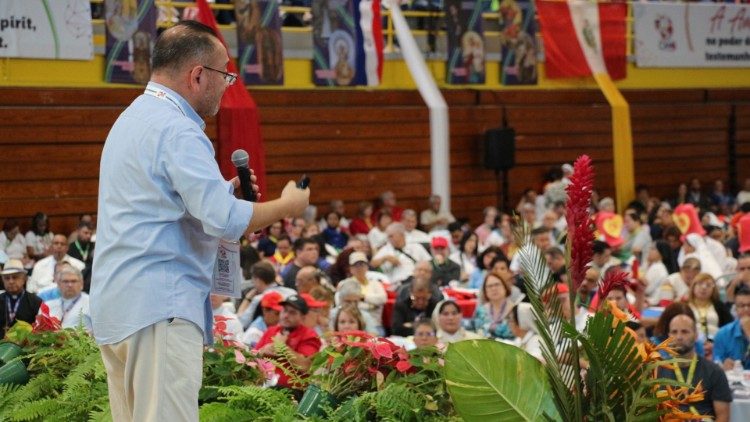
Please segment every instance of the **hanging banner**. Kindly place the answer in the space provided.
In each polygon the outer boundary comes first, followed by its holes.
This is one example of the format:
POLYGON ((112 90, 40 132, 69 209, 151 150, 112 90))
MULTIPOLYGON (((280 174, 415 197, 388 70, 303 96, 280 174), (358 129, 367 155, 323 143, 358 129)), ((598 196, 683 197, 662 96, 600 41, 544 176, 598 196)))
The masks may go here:
POLYGON ((534 3, 530 0, 503 0, 499 5, 498 11, 501 36, 501 63, 500 82, 504 85, 537 85, 537 51, 535 14, 534 3))
POLYGON ((238 57, 239 70, 245 84, 258 85, 284 85, 283 50, 281 28, 281 19, 279 13, 279 2, 275 0, 236 0, 235 5, 236 23, 237 21, 238 57))
POLYGON ((91 60, 93 56, 93 46, 90 2, 86 0, 1 0, 0 5, 0 57, 82 60, 91 60))
POLYGON ((475 0, 446 0, 444 5, 446 17, 446 25, 448 36, 448 58, 446 74, 447 82, 453 84, 485 84, 485 52, 483 36, 481 15, 483 2, 475 0))
POLYGON ((705 68, 750 67, 750 6, 739 4, 669 3, 633 3, 636 63, 640 67, 700 67, 705 68))
POLYGON ((313 56, 313 83, 318 86, 349 86, 355 84, 357 39, 353 0, 320 0, 312 2, 313 56))
POLYGON ((146 84, 150 78, 151 68, 151 53, 156 37, 156 24, 157 12, 154 6, 154 0, 105 0, 106 54, 105 81, 110 82, 136 84, 146 84))

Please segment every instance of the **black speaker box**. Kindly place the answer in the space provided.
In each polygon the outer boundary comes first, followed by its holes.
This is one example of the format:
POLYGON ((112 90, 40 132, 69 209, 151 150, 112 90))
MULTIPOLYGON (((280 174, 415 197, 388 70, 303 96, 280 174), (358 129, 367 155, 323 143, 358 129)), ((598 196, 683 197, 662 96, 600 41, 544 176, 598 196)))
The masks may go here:
POLYGON ((511 128, 500 128, 498 129, 490 129, 485 132, 484 145, 484 167, 487 169, 502 171, 500 170, 508 170, 513 168, 515 164, 515 131, 511 128))

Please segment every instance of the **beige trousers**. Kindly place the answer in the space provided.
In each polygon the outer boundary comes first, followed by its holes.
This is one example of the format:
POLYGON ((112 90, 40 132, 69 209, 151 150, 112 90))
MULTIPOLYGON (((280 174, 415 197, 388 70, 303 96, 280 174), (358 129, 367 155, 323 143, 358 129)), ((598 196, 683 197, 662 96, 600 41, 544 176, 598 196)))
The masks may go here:
POLYGON ((109 398, 114 422, 129 422, 198 421, 198 395, 202 379, 202 366, 203 338, 201 330, 194 324, 183 319, 175 318, 170 321, 165 320, 144 328, 116 344, 102 345, 100 349, 108 376, 109 398))

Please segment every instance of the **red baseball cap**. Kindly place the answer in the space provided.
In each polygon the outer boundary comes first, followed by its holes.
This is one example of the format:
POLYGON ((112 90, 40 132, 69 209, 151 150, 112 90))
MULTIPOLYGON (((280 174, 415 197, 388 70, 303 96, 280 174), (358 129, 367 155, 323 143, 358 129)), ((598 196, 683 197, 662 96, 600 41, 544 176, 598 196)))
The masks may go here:
POLYGON ((437 237, 432 238, 431 242, 431 246, 434 248, 446 248, 450 245, 448 245, 448 241, 446 238, 437 236, 437 237))
POLYGON ((263 296, 261 300, 261 308, 267 308, 272 309, 280 312, 283 308, 280 303, 283 299, 280 293, 275 291, 270 291, 263 296))
POLYGON ((322 308, 328 306, 328 303, 323 301, 319 301, 317 300, 309 294, 307 293, 306 293, 299 294, 305 302, 309 308, 322 308))

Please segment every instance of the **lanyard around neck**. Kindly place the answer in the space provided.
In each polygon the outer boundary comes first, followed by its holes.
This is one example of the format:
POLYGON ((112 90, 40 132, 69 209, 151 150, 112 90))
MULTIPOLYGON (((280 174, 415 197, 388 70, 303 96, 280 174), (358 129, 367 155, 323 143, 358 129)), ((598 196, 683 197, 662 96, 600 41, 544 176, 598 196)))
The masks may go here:
POLYGON ((79 241, 77 239, 74 243, 74 245, 81 255, 83 259, 83 261, 86 261, 88 256, 91 244, 92 243, 87 244, 85 251, 80 245, 79 241))
POLYGON ((6 305, 8 316, 6 323, 7 327, 8 326, 15 322, 17 312, 20 305, 22 299, 26 291, 23 291, 18 297, 15 301, 14 305, 11 305, 10 294, 6 293, 6 305))
MULTIPOLYGON (((687 381, 683 376, 681 369, 679 367, 675 368, 675 376, 678 382, 685 384, 691 388, 694 375, 697 364, 697 355, 694 355, 692 359, 688 370, 687 381)), ((690 406, 690 412, 697 415, 700 414, 694 406, 690 406)))
POLYGON ((163 100, 171 102, 182 114, 186 116, 185 112, 177 99, 174 98, 171 94, 164 90, 156 87, 152 85, 150 85, 145 88, 144 94, 163 100))

